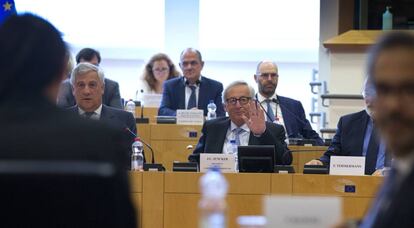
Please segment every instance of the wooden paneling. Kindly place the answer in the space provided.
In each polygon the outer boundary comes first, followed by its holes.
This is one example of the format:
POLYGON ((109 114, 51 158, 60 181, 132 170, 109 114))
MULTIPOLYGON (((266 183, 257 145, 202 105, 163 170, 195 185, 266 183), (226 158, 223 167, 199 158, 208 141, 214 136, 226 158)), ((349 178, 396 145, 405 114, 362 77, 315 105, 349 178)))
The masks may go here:
MULTIPOLYGON (((156 123, 156 117, 158 114, 158 108, 146 107, 144 107, 144 117, 149 118, 150 123, 156 123)), ((135 111, 136 115, 137 118, 141 117, 141 108, 142 107, 138 106, 135 111)))
MULTIPOLYGON (((229 192, 226 200, 228 205, 227 214, 228 227, 236 227, 236 218, 241 215, 259 215, 264 213, 262 208, 264 196, 276 194, 315 196, 340 196, 343 201, 343 217, 347 219, 352 218, 360 219, 366 211, 382 181, 383 177, 361 176, 340 176, 318 175, 288 174, 266 174, 242 173, 234 174, 224 174, 229 184, 229 192), (345 192, 345 186, 350 190, 352 192, 345 192)), ((184 228, 198 226, 198 203, 200 198, 199 189, 199 178, 204 174, 200 173, 144 172, 131 172, 133 199, 135 205, 139 207, 140 219, 143 228, 161 227, 184 228), (142 180, 142 187, 138 186, 142 180)))
POLYGON ((143 188, 142 213, 142 228, 160 228, 164 227, 163 219, 164 213, 164 173, 160 172, 143 172, 143 188))

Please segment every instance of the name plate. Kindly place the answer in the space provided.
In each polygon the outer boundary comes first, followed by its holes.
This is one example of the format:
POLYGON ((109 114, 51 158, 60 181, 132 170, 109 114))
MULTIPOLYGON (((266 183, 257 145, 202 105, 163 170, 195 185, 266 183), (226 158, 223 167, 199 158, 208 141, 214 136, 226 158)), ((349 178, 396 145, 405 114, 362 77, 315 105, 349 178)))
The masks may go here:
POLYGON ((365 171, 365 157, 361 156, 331 156, 330 161, 330 169, 329 174, 332 175, 348 175, 363 176, 365 171))
POLYGON ((203 110, 198 110, 200 109, 196 110, 177 110, 176 115, 177 120, 177 124, 182 125, 203 125, 204 121, 204 114, 203 110))
POLYGON ((200 172, 207 172, 209 168, 215 167, 219 168, 222 172, 226 173, 232 172, 236 172, 235 167, 235 156, 231 154, 223 154, 205 153, 201 153, 200 156, 200 172))
POLYGON ((265 207, 265 213, 267 220, 267 227, 270 228, 278 227, 293 228, 326 228, 331 227, 341 219, 341 208, 342 200, 338 197, 316 197, 294 196, 267 196, 264 203, 265 207))
POLYGON ((154 107, 158 108, 159 107, 161 102, 162 94, 143 94, 143 96, 142 100, 145 107, 154 107))

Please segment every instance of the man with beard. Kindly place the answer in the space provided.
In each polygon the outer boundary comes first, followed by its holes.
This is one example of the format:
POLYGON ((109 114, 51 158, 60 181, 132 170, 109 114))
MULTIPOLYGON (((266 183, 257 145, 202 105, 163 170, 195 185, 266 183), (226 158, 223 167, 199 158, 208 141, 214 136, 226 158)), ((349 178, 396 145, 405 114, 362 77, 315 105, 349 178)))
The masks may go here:
POLYGON ((365 174, 370 175, 374 173, 379 174, 384 167, 385 166, 389 166, 390 158, 386 159, 385 149, 386 150, 385 144, 381 141, 373 120, 373 106, 376 93, 372 83, 366 80, 363 91, 363 95, 366 106, 366 109, 361 111, 343 116, 339 120, 336 133, 332 140, 332 142, 328 149, 321 158, 306 163, 306 165, 322 165, 329 166, 331 156, 363 156, 366 158, 365 163, 365 174))
POLYGON ((265 121, 264 112, 254 101, 254 89, 245 82, 241 81, 237 81, 230 84, 224 91, 224 97, 225 109, 228 113, 229 117, 221 117, 204 123, 202 130, 202 135, 193 153, 189 156, 189 160, 195 162, 199 162, 199 153, 232 153, 228 150, 231 140, 235 140, 237 145, 243 146, 250 145, 275 145, 275 164, 282 165, 287 165, 291 164, 292 158, 292 154, 288 149, 285 142, 285 134, 283 126, 265 121))
POLYGON ((312 128, 308 120, 306 119, 303 107, 300 101, 277 95, 276 93, 276 89, 279 77, 277 64, 271 61, 261 61, 258 65, 254 78, 258 86, 259 93, 256 95, 257 99, 265 110, 266 114, 266 120, 269 122, 275 122, 285 127, 288 138, 295 138, 314 139, 317 145, 324 145, 323 141, 317 133, 312 128))
POLYGON ((211 100, 217 105, 216 113, 218 117, 225 115, 222 102, 222 96, 223 86, 220 82, 213 80, 201 75, 201 70, 203 69, 204 63, 200 52, 193 48, 187 48, 180 54, 180 62, 179 64, 183 72, 184 76, 168 80, 164 84, 162 99, 158 114, 161 116, 176 116, 176 109, 199 109, 204 110, 204 115, 207 115, 207 106, 211 100))
POLYGON ((381 228, 397 227, 402 228, 414 227, 414 217, 412 216, 414 209, 414 106, 414 36, 406 32, 393 32, 386 35, 370 50, 368 61, 368 75, 376 87, 377 95, 374 105, 374 112, 376 123, 390 150, 393 156, 393 166, 389 174, 385 179, 382 187, 379 191, 377 198, 362 223, 361 228, 370 227, 381 228))

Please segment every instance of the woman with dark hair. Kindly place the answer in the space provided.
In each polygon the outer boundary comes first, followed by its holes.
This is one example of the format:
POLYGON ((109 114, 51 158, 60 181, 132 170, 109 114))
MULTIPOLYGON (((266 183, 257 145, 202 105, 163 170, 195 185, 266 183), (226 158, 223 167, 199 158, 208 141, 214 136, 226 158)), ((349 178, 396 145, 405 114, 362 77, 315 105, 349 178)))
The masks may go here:
POLYGON ((159 54, 153 55, 145 67, 142 78, 145 88, 144 92, 149 93, 162 94, 163 86, 163 82, 169 79, 180 76, 180 74, 171 60, 167 55, 162 53, 157 53, 159 54))

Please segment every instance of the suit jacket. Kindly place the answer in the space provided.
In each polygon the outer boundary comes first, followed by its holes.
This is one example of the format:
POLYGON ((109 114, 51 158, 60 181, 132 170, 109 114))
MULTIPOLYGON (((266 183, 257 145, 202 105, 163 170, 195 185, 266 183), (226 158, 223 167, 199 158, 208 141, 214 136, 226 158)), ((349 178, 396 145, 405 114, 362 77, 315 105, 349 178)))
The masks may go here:
MULTIPOLYGON (((368 122, 371 119, 364 109, 363 111, 346 115, 341 117, 337 125, 337 130, 332 140, 332 143, 324 154, 319 160, 328 166, 330 162, 330 156, 363 156, 363 147, 364 139, 368 122)), ((371 175, 375 170, 370 171, 366 170, 366 175, 371 175)))
POLYGON ((363 146, 366 128, 367 124, 370 119, 368 115, 365 110, 359 112, 346 115, 341 117, 337 125, 337 129, 331 144, 327 150, 324 154, 320 159, 324 164, 329 165, 330 160, 330 156, 362 156, 363 146))
MULTIPOLYGON (((13 204, 2 204, 1 209, 7 219, 11 219, 16 216, 13 222, 14 226, 32 226, 36 227, 40 224, 47 226, 54 226, 65 221, 67 226, 80 227, 110 226, 121 227, 136 227, 135 213, 130 196, 129 183, 124 164, 124 159, 122 155, 121 132, 111 127, 98 124, 92 121, 87 121, 58 108, 45 98, 29 96, 23 94, 0 103, 0 161, 6 161, 10 160, 17 161, 66 161, 103 162, 111 165, 114 169, 115 175, 111 182, 113 186, 109 189, 102 189, 109 195, 100 199, 103 205, 112 205, 105 209, 105 213, 109 211, 112 217, 105 218, 101 214, 95 218, 95 211, 87 211, 92 214, 76 214, 83 217, 82 222, 71 217, 78 209, 82 211, 82 205, 86 207, 89 197, 91 202, 97 202, 93 197, 97 193, 85 190, 75 193, 68 189, 64 195, 55 195, 59 192, 66 191, 50 183, 39 183, 35 186, 27 184, 33 182, 31 177, 13 183, 14 187, 21 184, 20 189, 26 189, 25 195, 31 197, 23 197, 28 201, 20 202, 21 195, 12 193, 0 195, 2 203, 13 199, 13 204), (66 208, 65 202, 70 202, 80 207, 66 208), (51 193, 47 196, 38 190, 44 187, 51 193), (42 201, 42 205, 30 203, 34 201, 42 201), (25 214, 25 219, 21 219, 21 213, 25 214), (15 215, 16 209, 19 215, 15 215)), ((1 181, 9 180, 1 178, 0 183, 3 187, 0 191, 2 193, 10 191, 1 181)), ((84 183, 79 180, 78 186, 84 183)), ((1 224, 6 223, 2 219, 1 224)))
MULTIPOLYGON (((202 128, 202 134, 196 147, 192 154, 189 157, 189 161, 199 162, 199 153, 222 153, 223 146, 226 136, 226 135, 231 123, 230 119, 227 117, 223 117, 219 118, 205 122, 202 128)), ((292 155, 290 151, 289 151, 285 142, 285 132, 283 126, 272 123, 266 122, 266 131, 259 137, 255 137, 251 132, 249 139, 249 145, 275 145, 275 156, 276 154, 275 164, 280 165, 290 165, 292 160, 292 155)))
POLYGON ((281 96, 277 96, 283 117, 284 122, 287 133, 289 138, 297 138, 312 139, 316 140, 316 145, 324 145, 324 143, 316 131, 313 130, 309 122, 306 118, 304 110, 301 102, 293 99, 281 96))
MULTIPOLYGON (((160 107, 158 111, 158 115, 163 116, 176 116, 176 109, 185 109, 186 106, 185 101, 185 84, 184 77, 177 77, 164 82, 162 99, 160 107)), ((207 106, 210 100, 213 100, 217 107, 216 113, 218 117, 225 116, 225 111, 224 111, 222 98, 223 86, 220 82, 207 78, 203 76, 200 83, 199 88, 199 93, 197 105, 198 109, 204 110, 204 115, 207 115, 207 106)))
MULTIPOLYGON (((375 219, 372 228, 410 228, 414 227, 414 217, 411 215, 414 210, 414 170, 413 168, 405 179, 403 179, 401 184, 397 186, 395 190, 388 196, 389 204, 375 219)), ((388 181, 384 181, 384 184, 381 188, 378 195, 376 201, 380 198, 385 197, 385 194, 380 194, 388 187, 392 187, 393 182, 386 186, 387 182, 388 181)))
MULTIPOLYGON (((102 103, 108 106, 120 109, 122 109, 123 106, 121 102, 119 87, 118 83, 112 80, 105 78, 105 82, 104 93, 102 99, 102 103)), ((59 107, 68 108, 73 106, 76 105, 76 101, 73 95, 72 91, 72 87, 68 78, 62 82, 62 83, 60 87, 58 96, 57 101, 57 103, 59 107)))
MULTIPOLYGON (((110 126, 122 132, 122 142, 124 145, 125 151, 124 149, 124 154, 126 161, 126 166, 130 168, 130 160, 131 146, 134 141, 135 136, 126 129, 127 128, 132 131, 136 136, 137 134, 136 123, 134 118, 132 114, 123 110, 118 109, 106 106, 107 105, 102 105, 102 109, 100 117, 100 121, 101 121, 110 126)), ((76 105, 68 109, 68 111, 77 115, 78 113, 78 107, 76 105)))

